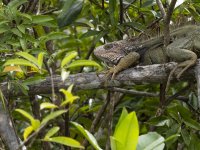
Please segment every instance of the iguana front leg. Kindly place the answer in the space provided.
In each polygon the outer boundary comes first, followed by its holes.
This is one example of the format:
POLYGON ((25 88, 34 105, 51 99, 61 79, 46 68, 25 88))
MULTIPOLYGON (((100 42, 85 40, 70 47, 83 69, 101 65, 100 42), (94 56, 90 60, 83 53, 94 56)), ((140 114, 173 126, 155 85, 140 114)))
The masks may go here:
POLYGON ((125 56, 124 57, 120 59, 119 63, 115 66, 109 69, 111 70, 108 71, 108 75, 112 75, 112 79, 114 79, 115 75, 121 71, 125 69, 126 69, 132 65, 134 65, 138 64, 139 59, 140 57, 139 53, 135 52, 131 52, 125 56))

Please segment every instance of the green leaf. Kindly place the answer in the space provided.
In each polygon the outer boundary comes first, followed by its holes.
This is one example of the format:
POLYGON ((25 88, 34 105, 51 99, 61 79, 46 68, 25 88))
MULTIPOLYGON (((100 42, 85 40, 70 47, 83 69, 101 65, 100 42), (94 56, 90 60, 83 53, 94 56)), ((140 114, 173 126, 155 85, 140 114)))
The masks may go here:
POLYGON ((77 67, 86 66, 90 66, 97 67, 100 71, 101 67, 98 63, 94 62, 96 61, 89 60, 77 60, 73 62, 66 67, 69 68, 77 67))
POLYGON ((14 0, 10 2, 9 2, 7 6, 11 9, 16 9, 16 11, 18 7, 24 3, 28 1, 26 0, 14 0))
POLYGON ((137 146, 137 150, 163 150, 165 145, 164 143, 165 139, 162 136, 155 132, 149 132, 149 133, 139 136, 139 141, 137 146))
POLYGON ((60 128, 56 126, 56 127, 51 128, 47 133, 44 138, 44 140, 47 140, 48 139, 59 131, 60 128))
POLYGON ((60 39, 67 38, 67 37, 66 33, 60 32, 52 32, 47 35, 40 37, 39 40, 43 41, 41 42, 46 42, 50 40, 56 40, 60 39))
POLYGON ((42 120, 41 124, 44 124, 48 122, 53 119, 54 119, 59 116, 62 115, 62 114, 67 112, 67 110, 57 110, 59 111, 55 111, 48 115, 42 120))
POLYGON ((81 125, 75 122, 71 122, 71 124, 75 126, 78 131, 86 138, 93 147, 97 150, 102 150, 99 146, 96 140, 92 134, 88 131, 84 129, 81 125))
POLYGON ((18 112, 28 119, 31 123, 33 130, 37 131, 36 130, 40 127, 40 121, 36 119, 35 119, 27 112, 21 109, 16 109, 14 110, 18 112))
POLYGON ((200 126, 199 122, 196 121, 191 118, 185 117, 184 116, 183 121, 187 126, 188 126, 196 130, 200 130, 200 126))
POLYGON ((114 136, 113 136, 115 140, 122 144, 118 145, 116 144, 118 143, 114 143, 111 145, 115 145, 117 149, 122 149, 131 150, 136 149, 137 144, 139 135, 139 128, 137 118, 135 112, 131 112, 130 114, 127 114, 127 111, 124 109, 120 118, 120 122, 118 122, 117 126, 114 132, 114 136))
POLYGON ((28 127, 24 129, 24 131, 23 135, 24 141, 26 140, 29 135, 33 132, 33 127, 32 126, 28 126, 28 127))
POLYGON ((29 113, 21 109, 15 109, 15 111, 20 113, 21 114, 25 117, 31 122, 34 120, 35 120, 29 113))
POLYGON ((33 63, 37 66, 40 66, 38 64, 38 60, 33 56, 26 52, 17 52, 16 55, 18 55, 28 60, 33 63))
POLYGON ((50 109, 57 108, 59 107, 54 104, 46 102, 44 102, 40 104, 40 110, 45 109, 50 109))
POLYGON ((62 7, 62 11, 58 16, 58 23, 59 27, 63 27, 71 24, 78 16, 81 12, 83 5, 83 0, 69 0, 65 1, 65 3, 63 9, 62 7))
POLYGON ((34 77, 29 77, 29 78, 23 81, 23 85, 31 85, 40 83, 46 80, 46 78, 39 76, 32 76, 34 77))
POLYGON ((34 15, 36 16, 32 16, 32 23, 38 24, 51 21, 55 19, 50 16, 46 15, 34 15))
POLYGON ((44 52, 40 52, 38 55, 38 61, 37 62, 39 69, 42 69, 43 60, 45 53, 44 52))
POLYGON ((64 58, 61 63, 61 68, 62 68, 66 65, 79 54, 75 51, 68 53, 67 54, 64 58))
POLYGON ((45 141, 58 143, 61 144, 72 147, 77 148, 85 149, 83 148, 85 147, 81 146, 81 144, 79 142, 71 138, 67 137, 60 136, 58 137, 53 137, 45 140, 45 141))
POLYGON ((37 119, 35 119, 31 121, 31 126, 32 124, 33 130, 37 131, 36 130, 40 127, 40 121, 37 119))

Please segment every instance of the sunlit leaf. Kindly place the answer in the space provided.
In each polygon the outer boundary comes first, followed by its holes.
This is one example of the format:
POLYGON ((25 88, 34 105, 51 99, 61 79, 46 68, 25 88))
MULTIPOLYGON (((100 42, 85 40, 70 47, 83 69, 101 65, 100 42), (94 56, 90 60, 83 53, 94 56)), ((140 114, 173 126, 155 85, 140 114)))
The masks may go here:
POLYGON ((17 52, 16 55, 18 55, 28 60, 38 66, 38 60, 33 56, 26 52, 17 52))
POLYGON ((78 130, 88 141, 96 150, 102 150, 98 144, 95 138, 90 132, 85 129, 79 124, 75 122, 70 122, 77 128, 75 129, 79 129, 78 130))
POLYGON ((35 120, 29 113, 21 109, 15 109, 15 111, 19 112, 21 114, 25 117, 31 122, 34 120, 35 120))
POLYGON ((37 131, 36 130, 40 127, 40 121, 37 119, 33 119, 35 120, 31 120, 31 124, 33 128, 33 130, 37 131))
POLYGON ((59 131, 60 128, 56 126, 56 127, 51 128, 47 133, 44 138, 44 140, 47 140, 48 139, 59 131))
POLYGON ((41 52, 38 54, 38 63, 37 63, 40 70, 42 68, 43 60, 45 53, 41 52))
POLYGON ((23 137, 25 141, 29 135, 33 132, 33 127, 32 126, 28 126, 28 127, 24 129, 23 137))
POLYGON ((6 64, 5 62, 3 66, 13 65, 17 65, 28 66, 32 67, 37 70, 38 70, 37 66, 36 66, 32 63, 31 62, 24 59, 20 59, 16 58, 18 59, 10 59, 6 61, 6 64))
POLYGON ((41 124, 44 124, 48 122, 53 119, 54 119, 59 116, 62 115, 62 114, 67 112, 67 110, 57 110, 59 111, 55 111, 46 116, 42 121, 41 124))
POLYGON ((101 66, 97 63, 95 61, 89 60, 77 60, 73 62, 66 67, 69 68, 78 67, 85 66, 89 66, 98 67, 96 68, 101 69, 101 66))
POLYGON ((138 142, 139 132, 139 128, 137 118, 135 112, 131 112, 130 114, 127 114, 127 112, 124 108, 121 116, 114 132, 113 139, 115 139, 115 141, 119 141, 117 142, 121 144, 113 143, 111 144, 116 146, 115 147, 118 149, 122 149, 131 150, 136 149, 137 144, 138 142))
POLYGON ((54 105, 56 104, 45 102, 44 102, 40 104, 40 110, 45 109, 49 109, 58 108, 58 106, 54 105))
POLYGON ((79 98, 78 96, 74 96, 71 92, 72 91, 68 91, 73 89, 70 89, 74 86, 70 86, 68 89, 70 90, 60 89, 60 93, 61 92, 64 94, 65 98, 65 99, 61 104, 61 106, 63 106, 69 103, 72 104, 74 101, 75 100, 79 98))
POLYGON ((77 148, 85 149, 83 148, 85 147, 81 146, 81 144, 79 142, 71 138, 67 137, 60 136, 58 137, 52 137, 45 140, 46 141, 53 142, 61 144, 72 147, 77 148))
POLYGON ((69 53, 63 58, 63 59, 61 63, 61 68, 62 68, 66 65, 73 59, 78 55, 78 53, 74 51, 69 53))

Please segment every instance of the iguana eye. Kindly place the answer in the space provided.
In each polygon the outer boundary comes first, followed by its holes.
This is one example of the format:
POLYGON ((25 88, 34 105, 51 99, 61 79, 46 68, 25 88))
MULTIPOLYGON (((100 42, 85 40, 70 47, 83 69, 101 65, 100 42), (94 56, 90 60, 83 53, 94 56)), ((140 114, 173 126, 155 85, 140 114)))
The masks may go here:
POLYGON ((104 44, 104 49, 107 50, 111 49, 113 46, 113 44, 106 44, 105 46, 104 44))

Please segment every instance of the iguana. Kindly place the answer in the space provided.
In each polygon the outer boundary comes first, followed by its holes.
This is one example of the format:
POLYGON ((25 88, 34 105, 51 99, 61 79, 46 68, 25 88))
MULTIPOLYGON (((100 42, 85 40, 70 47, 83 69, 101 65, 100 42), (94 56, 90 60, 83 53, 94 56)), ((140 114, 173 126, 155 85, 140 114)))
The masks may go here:
POLYGON ((100 60, 104 61, 108 64, 115 65, 110 69, 109 74, 113 74, 112 77, 119 72, 133 65, 141 64, 146 65, 164 63, 171 61, 178 62, 178 65, 171 71, 170 76, 175 72, 178 67, 183 69, 178 73, 177 78, 179 78, 183 73, 187 69, 195 64, 197 59, 200 55, 200 26, 194 25, 187 25, 189 26, 184 26, 172 31, 170 34, 170 43, 164 50, 164 36, 157 37, 147 40, 140 42, 137 38, 129 40, 125 40, 117 41, 110 43, 97 47, 94 51, 94 55, 100 59, 100 60))

